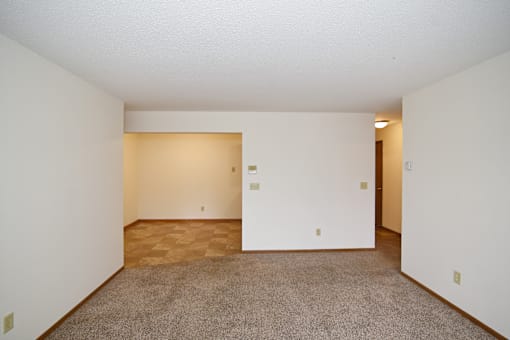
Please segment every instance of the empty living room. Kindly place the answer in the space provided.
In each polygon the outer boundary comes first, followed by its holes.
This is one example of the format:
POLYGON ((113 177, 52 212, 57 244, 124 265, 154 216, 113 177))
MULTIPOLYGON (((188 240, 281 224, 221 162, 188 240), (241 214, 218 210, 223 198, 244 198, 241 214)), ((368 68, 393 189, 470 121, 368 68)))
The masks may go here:
POLYGON ((506 339, 510 337, 510 151, 510 1, 441 0, 421 1, 149 1, 5 0, 0 6, 0 339, 506 339))

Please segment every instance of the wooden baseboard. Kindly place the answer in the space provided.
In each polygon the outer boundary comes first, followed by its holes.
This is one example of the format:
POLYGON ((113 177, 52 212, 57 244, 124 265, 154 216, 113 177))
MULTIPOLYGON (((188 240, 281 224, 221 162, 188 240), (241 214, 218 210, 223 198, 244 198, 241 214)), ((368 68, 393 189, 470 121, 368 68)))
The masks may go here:
POLYGON ((375 251, 375 248, 352 248, 348 249, 320 249, 286 250, 242 250, 241 252, 244 254, 265 254, 286 253, 310 253, 333 252, 347 252, 370 251, 375 251))
POLYGON ((228 219, 220 218, 216 219, 212 218, 206 219, 197 219, 193 218, 191 219, 141 219, 137 220, 137 224, 139 222, 191 222, 195 222, 193 221, 200 222, 205 222, 209 221, 216 222, 235 222, 242 221, 242 219, 228 219))
POLYGON ((383 228, 386 231, 393 233, 399 236, 401 236, 401 233, 398 232, 388 228, 382 225, 378 226, 375 227, 383 228))
POLYGON ((418 286, 424 290, 432 296, 444 303, 472 322, 486 331, 495 337, 499 339, 508 339, 493 329, 471 315, 449 301, 438 294, 421 283, 410 276, 401 271, 401 275, 418 286))
POLYGON ((138 219, 124 226, 124 229, 131 227, 135 225, 141 221, 138 219))
POLYGON ((141 222, 167 222, 171 223, 180 222, 205 222, 209 221, 214 222, 242 222, 242 219, 137 219, 135 221, 124 226, 124 229, 126 229, 136 225, 141 222))
POLYGON ((96 293, 115 277, 119 273, 125 268, 123 266, 115 272, 108 278, 98 287, 88 295, 82 300, 73 308, 62 317, 48 329, 41 335, 36 340, 41 340, 47 337, 59 326, 70 316, 80 307, 86 302, 96 293))

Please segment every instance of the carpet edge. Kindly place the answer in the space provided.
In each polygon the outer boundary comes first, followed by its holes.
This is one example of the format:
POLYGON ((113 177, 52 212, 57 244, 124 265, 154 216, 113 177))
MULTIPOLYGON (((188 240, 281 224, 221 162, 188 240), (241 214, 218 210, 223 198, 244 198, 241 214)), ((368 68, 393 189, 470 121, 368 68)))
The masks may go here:
POLYGON ((509 339, 504 336, 492 328, 465 311, 449 301, 417 280, 400 270, 401 277, 402 276, 428 293, 430 295, 447 305, 457 312, 462 316, 466 318, 476 325, 483 329, 498 339, 502 340, 509 339))
POLYGON ((102 288, 124 269, 124 265, 123 265, 111 275, 101 284, 89 294, 84 298, 74 307, 59 319, 43 333, 35 339, 40 340, 44 340, 57 328, 67 319, 79 308, 85 303, 89 300, 102 288))

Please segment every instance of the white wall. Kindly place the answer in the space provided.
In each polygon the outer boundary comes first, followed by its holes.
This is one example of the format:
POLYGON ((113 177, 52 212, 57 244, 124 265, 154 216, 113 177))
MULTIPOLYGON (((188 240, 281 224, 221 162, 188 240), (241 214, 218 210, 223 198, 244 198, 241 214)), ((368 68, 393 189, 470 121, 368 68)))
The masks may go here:
POLYGON ((124 134, 123 141, 123 208, 124 214, 123 221, 124 227, 134 222, 139 219, 138 214, 138 134, 124 134))
POLYGON ((373 128, 374 114, 320 113, 275 113, 127 111, 125 117, 126 132, 188 132, 199 133, 222 132, 243 134, 243 204, 242 208, 243 224, 243 250, 294 249, 361 248, 374 248, 374 133, 373 128), (259 171, 257 175, 247 175, 247 165, 258 165, 259 171), (260 191, 248 191, 249 182, 260 182, 260 191), (360 190, 360 181, 368 181, 370 190, 360 190), (322 230, 322 237, 315 236, 315 230, 319 226, 322 230))
POLYGON ((140 219, 241 219, 242 206, 241 157, 242 138, 241 134, 138 134, 138 215, 140 219), (231 171, 235 166, 235 172, 231 171), (203 205, 205 210, 201 211, 203 205))
POLYGON ((376 141, 383 141, 383 189, 382 212, 382 223, 384 227, 399 233, 401 232, 401 218, 402 196, 402 122, 395 122, 382 129, 376 129, 376 141))
POLYGON ((403 215, 402 270, 465 311, 507 337, 510 337, 510 246, 510 220, 508 211, 510 207, 510 135, 508 131, 510 124, 510 53, 506 53, 405 97, 403 102, 404 160, 413 160, 415 170, 403 172, 403 215), (458 286, 453 283, 453 269, 462 273, 462 285, 458 286))
POLYGON ((123 103, 12 41, 0 35, 0 153, 1 157, 0 176, 2 180, 0 195, 0 316, 14 311, 14 329, 0 338, 7 339, 33 339, 42 333, 123 265, 122 210, 122 125, 123 103))

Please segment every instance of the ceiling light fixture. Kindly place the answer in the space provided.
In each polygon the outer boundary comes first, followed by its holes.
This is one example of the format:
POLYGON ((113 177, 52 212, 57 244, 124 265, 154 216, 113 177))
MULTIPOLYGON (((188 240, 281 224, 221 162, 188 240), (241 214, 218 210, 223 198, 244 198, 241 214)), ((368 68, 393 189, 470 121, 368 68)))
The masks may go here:
POLYGON ((388 125, 389 121, 387 120, 377 120, 379 121, 375 121, 375 128, 384 128, 388 125))

